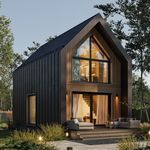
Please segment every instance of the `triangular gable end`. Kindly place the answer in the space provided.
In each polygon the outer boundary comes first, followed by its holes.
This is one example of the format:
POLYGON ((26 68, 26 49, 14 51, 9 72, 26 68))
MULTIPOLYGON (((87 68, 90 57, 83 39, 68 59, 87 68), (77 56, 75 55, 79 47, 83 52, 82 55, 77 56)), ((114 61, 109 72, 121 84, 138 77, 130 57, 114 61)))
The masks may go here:
POLYGON ((119 55, 127 61, 128 61, 129 58, 126 52, 120 43, 120 42, 114 35, 109 26, 99 13, 97 14, 83 22, 76 26, 66 32, 62 34, 52 41, 47 43, 42 46, 25 61, 19 68, 31 62, 52 52, 58 51, 72 47, 78 43, 81 39, 95 27, 97 27, 100 31, 101 35, 102 33, 104 38, 105 37, 109 39, 108 41, 114 46, 116 51, 118 54, 119 55))

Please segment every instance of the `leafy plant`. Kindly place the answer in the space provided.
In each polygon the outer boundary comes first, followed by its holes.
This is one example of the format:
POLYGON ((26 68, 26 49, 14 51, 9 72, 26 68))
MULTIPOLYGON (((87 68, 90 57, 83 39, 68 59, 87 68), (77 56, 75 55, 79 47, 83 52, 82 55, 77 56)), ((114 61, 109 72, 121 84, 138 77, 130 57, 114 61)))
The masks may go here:
POLYGON ((52 124, 54 125, 41 125, 42 134, 45 139, 49 141, 61 140, 65 139, 65 134, 64 129, 61 125, 57 124, 52 124))

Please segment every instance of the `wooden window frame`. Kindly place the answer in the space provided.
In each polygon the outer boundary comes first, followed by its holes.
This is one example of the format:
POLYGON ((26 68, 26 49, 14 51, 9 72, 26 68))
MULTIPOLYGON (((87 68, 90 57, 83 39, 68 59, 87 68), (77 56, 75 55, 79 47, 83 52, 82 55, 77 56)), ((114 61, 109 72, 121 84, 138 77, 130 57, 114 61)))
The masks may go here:
POLYGON ((26 116, 27 114, 26 118, 26 122, 28 126, 37 126, 37 103, 36 94, 29 94, 28 96, 27 94, 26 107, 26 116), (35 123, 31 123, 30 120, 30 98, 31 96, 35 96, 35 123))
POLYGON ((76 60, 84 60, 89 61, 89 81, 79 81, 73 80, 73 77, 72 80, 74 82, 84 82, 93 83, 97 83, 110 84, 111 83, 110 78, 111 74, 110 67, 110 58, 108 58, 108 56, 106 54, 99 45, 96 40, 92 35, 91 37, 90 35, 89 40, 90 38, 89 43, 90 57, 88 58, 79 57, 75 56, 72 57, 72 61, 73 59, 76 60), (108 68, 108 75, 107 73, 108 78, 108 82, 92 82, 92 63, 93 61, 102 62, 103 62, 107 63, 108 67, 107 70, 108 68), (108 60, 93 59, 92 56, 91 51, 92 47, 91 44, 92 46, 91 42, 92 40, 90 39, 93 39, 95 43, 96 43, 99 48, 107 58, 108 60))

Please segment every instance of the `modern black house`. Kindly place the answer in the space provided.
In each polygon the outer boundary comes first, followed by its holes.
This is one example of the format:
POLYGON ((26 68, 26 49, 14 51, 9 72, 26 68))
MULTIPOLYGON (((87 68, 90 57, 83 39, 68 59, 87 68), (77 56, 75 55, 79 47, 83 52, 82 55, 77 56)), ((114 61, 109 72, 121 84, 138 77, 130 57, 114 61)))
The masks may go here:
POLYGON ((131 60, 124 49, 114 35, 105 21, 99 13, 76 26, 47 43, 42 46, 34 53, 19 67, 14 71, 13 80, 14 87, 13 92, 13 112, 14 124, 16 127, 27 126, 36 126, 41 124, 62 123, 72 118, 79 118, 84 119, 85 122, 92 122, 96 125, 104 125, 108 119, 114 119, 120 117, 127 117, 131 116, 131 109, 124 103, 131 104, 132 100, 132 92, 131 87, 132 83, 131 72, 131 60))

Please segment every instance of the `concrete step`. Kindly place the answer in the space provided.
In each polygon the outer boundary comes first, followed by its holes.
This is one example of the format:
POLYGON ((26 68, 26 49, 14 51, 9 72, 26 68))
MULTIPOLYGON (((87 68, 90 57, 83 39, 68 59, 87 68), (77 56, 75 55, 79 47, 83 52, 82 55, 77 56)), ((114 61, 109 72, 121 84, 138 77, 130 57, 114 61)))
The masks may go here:
POLYGON ((127 132, 125 133, 114 133, 100 134, 80 134, 80 136, 85 137, 98 136, 105 137, 113 136, 117 136, 121 135, 119 136, 127 135, 131 135, 133 133, 127 132))
POLYGON ((85 139, 87 140, 88 139, 108 139, 121 138, 127 137, 133 135, 130 133, 125 133, 123 134, 113 134, 103 135, 99 134, 93 135, 82 135, 81 134, 80 139, 86 140, 85 139))
POLYGON ((129 130, 114 130, 110 131, 112 130, 108 131, 103 131, 97 130, 99 131, 92 130, 94 131, 78 131, 77 134, 80 135, 84 135, 82 134, 86 135, 93 134, 91 135, 96 134, 105 134, 103 135, 107 134, 111 134, 116 133, 114 134, 121 133, 133 133, 133 131, 129 130))
POLYGON ((130 137, 128 136, 119 137, 115 136, 113 137, 106 137, 108 138, 105 137, 101 138, 103 137, 98 137, 84 138, 80 140, 87 141, 92 141, 97 140, 102 141, 100 140, 104 141, 108 141, 107 142, 111 140, 111 141, 115 140, 119 140, 118 141, 124 138, 130 137))
POLYGON ((134 134, 135 131, 130 129, 108 129, 104 128, 106 129, 98 129, 83 131, 76 131, 72 132, 71 137, 73 139, 78 139, 86 141, 87 140, 104 140, 102 141, 112 140, 112 141, 116 139, 118 139, 118 140, 123 138, 128 137, 134 134))
POLYGON ((134 130, 126 129, 94 129, 96 130, 86 131, 77 131, 77 135, 80 139, 85 140, 107 140, 120 139, 131 136, 132 135, 133 135, 134 130))

